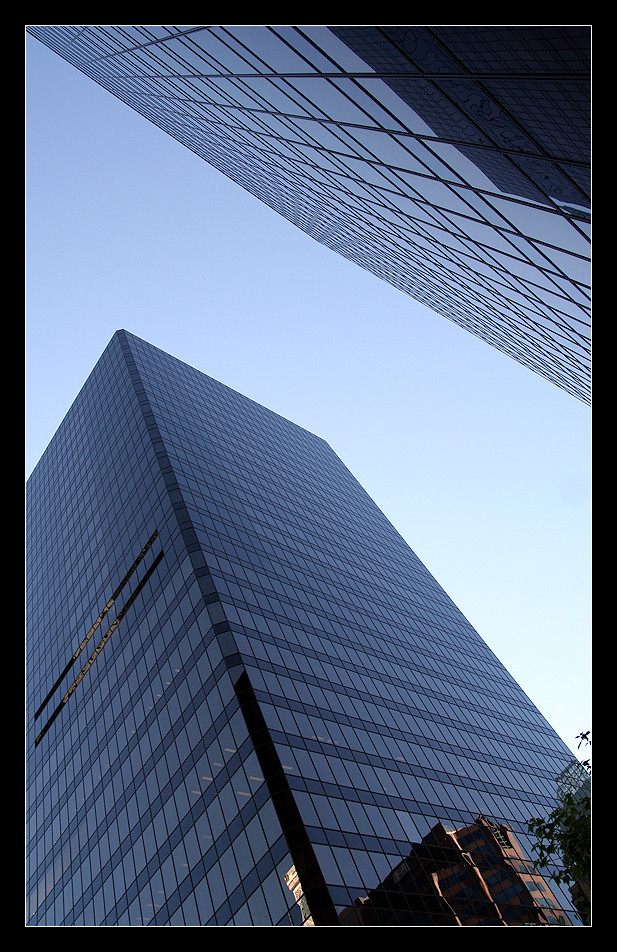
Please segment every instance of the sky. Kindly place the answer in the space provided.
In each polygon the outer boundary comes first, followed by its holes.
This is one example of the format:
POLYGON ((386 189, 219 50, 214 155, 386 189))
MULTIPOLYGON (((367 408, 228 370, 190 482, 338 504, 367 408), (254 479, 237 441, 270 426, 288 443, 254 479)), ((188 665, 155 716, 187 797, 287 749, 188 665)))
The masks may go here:
POLYGON ((582 758, 575 735, 591 729, 590 593, 591 451, 589 407, 396 289, 314 241, 36 41, 27 36, 25 81, 26 177, 25 466, 28 477, 114 332, 122 327, 327 440, 572 751, 582 758))

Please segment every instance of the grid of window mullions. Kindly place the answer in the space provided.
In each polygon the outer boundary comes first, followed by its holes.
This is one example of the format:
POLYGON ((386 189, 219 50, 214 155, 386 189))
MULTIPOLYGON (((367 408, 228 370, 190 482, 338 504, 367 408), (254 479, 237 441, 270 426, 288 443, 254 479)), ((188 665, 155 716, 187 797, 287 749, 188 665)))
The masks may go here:
MULTIPOLYGON (((171 36, 152 40, 148 43, 142 44, 126 49, 123 48, 117 51, 107 55, 124 55, 139 50, 150 47, 158 47, 162 46, 169 40, 177 37, 188 36, 194 32, 200 32, 198 27, 184 33, 169 34, 171 36)), ((337 77, 347 77, 350 75, 339 69, 338 73, 327 74, 322 71, 316 71, 306 75, 319 79, 337 77)), ((280 79, 284 79, 289 74, 283 73, 257 74, 250 73, 246 74, 249 77, 256 75, 263 76, 271 76, 280 79)), ((222 71, 215 75, 239 79, 241 74, 237 74, 225 73, 222 71)), ((193 43, 194 48, 198 49, 200 54, 207 55, 196 43, 193 43)), ((377 74, 371 73, 367 75, 374 79, 380 79, 377 74)), ((540 148, 537 153, 538 156, 547 156, 540 148)), ((499 150, 501 154, 506 154, 507 150, 500 149, 499 150)), ((463 145, 466 143, 458 141, 458 146, 463 145)), ((444 79, 443 74, 439 74, 440 79, 444 79)), ((413 135, 408 129, 406 134, 413 135)), ((564 164, 567 164, 568 160, 564 160, 564 164)), ((250 52, 244 47, 245 52, 250 52)), ((179 73, 177 78, 182 78, 179 73)), ((322 117, 327 121, 327 116, 322 117)), ((180 56, 176 57, 181 61, 180 56)), ((514 152, 511 154, 519 154, 514 152)))
MULTIPOLYGON (((130 761, 131 754, 143 736, 157 719, 160 710, 164 709, 170 698, 174 696, 187 672, 178 672, 175 678, 170 681, 166 690, 140 723, 138 728, 118 751, 114 771, 122 770, 122 765, 130 761)), ((95 743, 88 757, 83 760, 78 774, 74 775, 64 792, 55 802, 54 815, 61 815, 67 804, 75 800, 79 785, 88 774, 101 756, 101 747, 95 743)), ((189 719, 220 677, 220 670, 203 684, 188 706, 176 731, 189 719)), ((158 755, 155 749, 132 783, 124 792, 124 802, 128 801, 134 786, 153 768, 158 755)), ((96 792, 94 787, 88 797, 81 805, 77 816, 65 834, 67 838, 71 836, 73 830, 87 814, 96 792)), ((216 723, 194 749, 193 756, 197 760, 203 751, 220 732, 220 722, 216 723)), ((122 709, 116 716, 116 723, 130 722, 133 715, 134 702, 132 697, 124 701, 122 709)), ((119 697, 131 678, 133 669, 124 669, 116 685, 116 693, 119 697)), ((166 659, 173 659, 178 643, 185 634, 182 630, 166 647, 166 659)), ((140 697, 150 686, 150 677, 147 672, 142 675, 141 684, 133 689, 135 694, 140 697)), ((138 837, 147 824, 147 818, 142 818, 139 825, 132 833, 131 845, 138 837)), ((192 661, 197 664, 199 657, 207 648, 208 639, 204 640, 192 661)), ((217 785, 213 786, 209 796, 213 798, 222 785, 222 777, 217 785)), ((56 782, 53 775, 48 778, 47 791, 52 790, 56 782)), ((56 777, 63 773, 62 758, 56 768, 56 777)), ((78 745, 74 739, 68 744, 69 750, 75 750, 78 745)), ((83 845, 84 855, 91 849, 93 844, 89 842, 87 847, 83 845)), ((188 773, 192 764, 185 764, 182 769, 188 773)), ((107 824, 113 820, 113 812, 107 815, 107 824)), ((161 751, 166 745, 162 739, 159 745, 161 751)), ((164 659, 160 658, 158 664, 163 665, 164 659)), ((38 872, 38 879, 44 870, 38 872)), ((103 772, 104 776, 108 774, 108 770, 103 772)), ((130 848, 125 842, 124 847, 130 848)))
MULTIPOLYGON (((179 38, 186 37, 191 44, 192 52, 198 51, 201 56, 206 57, 207 55, 195 41, 191 34, 197 34, 203 30, 209 28, 196 26, 186 31, 180 31, 172 32, 157 38, 152 37, 145 42, 135 44, 127 48, 125 45, 112 50, 105 57, 111 57, 121 55, 123 56, 136 51, 150 48, 157 50, 164 49, 170 42, 179 38)), ((344 71, 337 67, 337 72, 331 73, 327 73, 322 70, 318 70, 313 66, 314 72, 307 75, 314 75, 318 77, 327 78, 342 76, 348 77, 352 75, 344 71)), ((415 73, 420 77, 426 78, 430 76, 431 79, 438 78, 441 80, 447 80, 449 76, 439 73, 434 77, 429 74, 423 73, 415 73)), ((88 28, 83 28, 77 33, 83 37, 84 33, 87 29, 94 31, 99 35, 103 32, 101 27, 96 28, 90 27, 88 28)), ((266 74, 262 73, 257 75, 268 75, 280 77, 284 77, 289 75, 284 72, 266 74)), ((237 41, 232 37, 230 38, 235 47, 230 44, 230 48, 237 54, 237 41)), ((240 74, 225 73, 219 66, 219 71, 218 75, 227 76, 242 75, 240 74)), ((113 34, 106 32, 108 42, 113 34)), ((180 63, 182 58, 178 54, 174 54, 180 63)), ((538 150, 538 155, 546 155, 542 150, 538 150)), ((564 164, 568 164, 571 160, 563 159, 564 164)), ((374 72, 365 75, 376 76, 374 72)), ((269 29, 278 36, 271 26, 269 29)), ((250 54, 250 52, 244 47, 245 53, 250 54)), ((143 31, 144 36, 148 35, 147 31, 143 31)), ((304 39, 312 43, 305 35, 304 39)), ((300 30, 297 30, 299 35, 303 35, 300 30)), ((247 76, 255 75, 249 72, 247 76)), ((281 42, 285 42, 281 37, 281 42)), ((324 51, 320 51, 322 56, 324 51)), ((562 79, 566 77, 556 77, 562 79)))
MULTIPOLYGON (((503 274, 509 277, 510 277, 511 273, 507 268, 503 268, 503 274)), ((424 201, 419 193, 416 197, 417 198, 415 199, 421 203, 424 201)), ((396 204, 392 204, 392 210, 394 211, 398 211, 396 204)), ((383 165, 376 159, 373 160, 376 165, 383 165)), ((542 303, 542 299, 539 295, 537 299, 539 303, 542 303)), ((503 231, 504 235, 508 234, 507 233, 507 229, 505 227, 503 231)), ((565 278, 566 276, 562 274, 562 278, 565 278)), ((345 170, 342 174, 347 174, 345 170)), ((386 234, 384 237, 388 237, 390 236, 386 234)), ((449 232, 451 227, 451 225, 448 229, 449 232)), ((556 285, 556 290, 558 290, 558 288, 556 285)), ((273 133, 267 133, 271 135, 273 133)), ((332 155, 332 152, 328 154, 332 155)), ((488 248, 491 246, 485 246, 488 248)), ((431 177, 429 176, 427 175, 427 177, 431 177)), ((513 258, 515 257, 513 254, 513 258)), ((458 184, 460 183, 455 183, 458 184)))
MULTIPOLYGON (((539 147, 537 143, 535 143, 537 151, 536 154, 545 158, 549 158, 546 152, 539 147)), ((497 148, 500 154, 508 154, 502 150, 500 146, 493 145, 493 148, 497 148)), ((480 130, 482 138, 486 139, 486 130, 480 130)), ((553 204, 552 199, 547 195, 546 197, 549 204, 553 204)), ((517 125, 516 121, 510 116, 510 121, 515 125, 517 125)), ((418 75, 418 78, 427 78, 425 73, 422 73, 422 76, 418 75)), ((473 117, 468 116, 467 119, 473 123, 473 117)), ((416 69, 412 68, 412 72, 409 75, 413 76, 416 69)), ((374 74, 375 78, 379 78, 378 74, 374 74)), ((523 135, 527 136, 527 133, 523 131, 523 135)), ((275 32, 272 27, 268 28, 274 32, 275 32)), ((298 33, 302 32, 295 28, 298 33)), ((347 75, 345 74, 341 72, 341 75, 347 75)), ((465 144, 459 142, 459 145, 465 144)), ((458 105, 454 102, 455 107, 458 105)), ((520 153, 511 153, 514 154, 522 154, 520 153)), ((533 155, 533 153, 529 153, 529 155, 533 155)), ((440 77, 443 75, 439 73, 440 77)))
MULTIPOLYGON (((509 273, 506 268, 503 271, 504 274, 509 276, 509 273)), ((418 196, 421 202, 421 196, 418 196)), ((539 297, 538 299, 539 303, 541 300, 539 297)), ((380 161, 377 159, 375 159, 375 161, 380 161)), ((157 42, 155 41, 154 41, 152 42, 157 42)), ((270 111, 269 109, 268 111, 270 111)), ((301 222, 300 224, 302 224, 301 222)))
MULTIPOLYGON (((419 67, 410 61, 410 72, 404 74, 408 79, 421 78, 435 80, 436 89, 447 95, 445 90, 441 89, 439 82, 444 81, 447 87, 448 80, 453 80, 457 82, 473 78, 468 69, 459 62, 451 75, 446 72, 440 71, 434 74, 426 71, 424 66, 419 67)), ((514 73, 514 78, 521 79, 534 80, 543 76, 550 78, 554 81, 562 83, 578 82, 582 78, 587 78, 587 74, 578 74, 574 71, 565 71, 558 73, 526 72, 520 73, 514 73)), ((559 164, 563 161, 566 166, 569 164, 567 159, 552 156, 535 141, 536 154, 540 157, 552 160, 559 164)), ((497 98, 497 106, 508 118, 512 128, 520 126, 516 120, 497 98)), ((438 46, 442 46, 441 40, 430 27, 423 27, 424 31, 431 36, 433 42, 438 46)), ((519 127, 519 133, 528 144, 533 141, 527 129, 519 127)), ((445 55, 450 62, 454 62, 454 55, 451 49, 445 48, 445 55)), ((407 55, 399 44, 395 44, 399 55, 407 60, 407 55)), ((479 136, 483 139, 487 138, 487 129, 478 127, 479 136)), ((489 100, 494 101, 496 96, 488 88, 485 93, 489 100)), ((475 126, 473 116, 466 115, 466 120, 475 126)), ((496 76, 507 80, 508 74, 500 72, 496 76)), ((499 143, 498 150, 501 154, 508 154, 501 147, 502 143, 499 143)), ((453 104, 455 109, 459 109, 459 102, 454 99, 453 104)), ((393 37, 388 35, 387 42, 395 43, 393 37)), ((525 154, 519 150, 513 154, 525 154)))

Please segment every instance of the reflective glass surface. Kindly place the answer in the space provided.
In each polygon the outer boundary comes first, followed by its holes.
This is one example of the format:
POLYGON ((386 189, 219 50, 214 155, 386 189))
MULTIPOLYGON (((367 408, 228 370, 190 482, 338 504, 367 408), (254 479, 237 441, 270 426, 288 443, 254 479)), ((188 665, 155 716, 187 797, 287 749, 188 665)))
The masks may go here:
POLYGON ((325 441, 126 332, 118 331, 93 371, 28 482, 28 912, 30 925, 485 925, 578 923, 568 892, 549 885, 533 870, 526 821, 554 808, 557 778, 573 759, 568 749, 325 441))
POLYGON ((31 25, 31 33, 93 79, 319 241, 387 281, 581 399, 589 401, 590 331, 590 133, 590 28, 583 26, 233 26, 31 25))

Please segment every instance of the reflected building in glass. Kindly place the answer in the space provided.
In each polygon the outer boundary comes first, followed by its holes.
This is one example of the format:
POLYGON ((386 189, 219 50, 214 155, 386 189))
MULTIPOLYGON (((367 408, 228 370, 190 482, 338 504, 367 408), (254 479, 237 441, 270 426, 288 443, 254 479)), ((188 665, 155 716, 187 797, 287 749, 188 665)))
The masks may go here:
POLYGON ((318 241, 350 259, 584 401, 589 402, 590 342, 590 27, 572 25, 302 26, 32 25, 29 32, 119 98, 318 241))
POLYGON ((531 867, 527 819, 549 813, 556 803, 556 779, 572 760, 572 754, 325 441, 129 333, 116 332, 28 481, 28 923, 33 926, 253 926, 581 924, 566 891, 544 883, 531 867))

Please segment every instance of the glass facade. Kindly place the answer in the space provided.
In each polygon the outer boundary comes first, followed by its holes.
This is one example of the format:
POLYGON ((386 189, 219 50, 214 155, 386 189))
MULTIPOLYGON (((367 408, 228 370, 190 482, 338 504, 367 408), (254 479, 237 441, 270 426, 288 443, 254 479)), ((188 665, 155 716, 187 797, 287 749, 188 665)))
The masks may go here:
POLYGON ((325 441, 123 330, 116 332, 28 481, 28 924, 50 926, 251 926, 580 924, 566 889, 549 885, 533 870, 526 820, 549 813, 556 803, 556 779, 572 761, 571 753, 325 441))
POLYGON ((29 32, 119 98, 313 237, 514 358, 585 402, 589 402, 590 307, 590 27, 571 25, 305 26, 31 25, 29 32))

